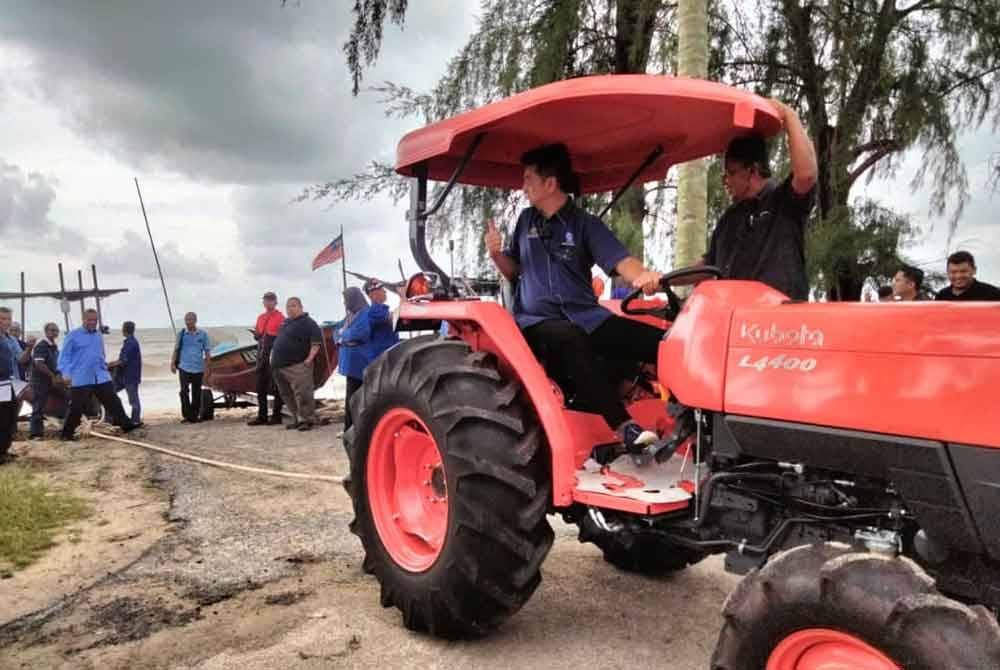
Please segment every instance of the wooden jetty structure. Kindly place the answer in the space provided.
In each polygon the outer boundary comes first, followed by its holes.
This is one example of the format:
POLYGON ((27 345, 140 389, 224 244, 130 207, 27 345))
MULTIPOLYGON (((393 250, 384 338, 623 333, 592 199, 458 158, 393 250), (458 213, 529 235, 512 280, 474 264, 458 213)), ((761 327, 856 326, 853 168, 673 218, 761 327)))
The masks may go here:
POLYGON ((71 303, 79 302, 82 322, 82 315, 86 308, 86 299, 92 299, 98 312, 99 326, 103 329, 104 324, 100 301, 117 294, 128 292, 128 288, 101 289, 98 285, 98 277, 95 263, 91 264, 92 288, 84 288, 83 271, 78 269, 78 289, 66 289, 63 267, 61 261, 58 266, 60 290, 52 291, 30 292, 26 291, 26 279, 24 271, 20 273, 20 292, 0 292, 0 300, 20 300, 20 317, 22 328, 26 328, 26 300, 41 298, 60 300, 61 311, 63 312, 66 332, 69 332, 69 313, 71 303))

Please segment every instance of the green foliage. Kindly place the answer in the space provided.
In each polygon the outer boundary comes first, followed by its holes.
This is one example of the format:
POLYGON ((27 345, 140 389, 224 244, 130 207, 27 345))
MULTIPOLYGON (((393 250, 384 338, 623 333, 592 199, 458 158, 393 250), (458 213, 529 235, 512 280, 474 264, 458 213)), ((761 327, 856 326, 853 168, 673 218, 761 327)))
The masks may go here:
POLYGON ((352 77, 352 89, 354 96, 358 94, 363 76, 364 68, 373 64, 377 58, 380 50, 385 22, 389 20, 399 26, 403 26, 408 0, 356 0, 352 10, 355 18, 350 35, 343 48, 352 77))
POLYGON ((992 103, 1000 87, 1000 0, 782 0, 725 0, 718 6, 718 48, 712 71, 736 84, 753 86, 760 94, 782 98, 800 109, 817 146, 821 167, 819 197, 823 219, 848 203, 851 189, 858 179, 892 175, 901 153, 914 146, 923 152, 923 166, 913 183, 915 189, 929 181, 934 212, 941 214, 951 205, 953 227, 968 195, 968 180, 954 141, 959 130, 977 127, 988 115, 1000 120, 1000 109, 992 103))
MULTIPOLYGON (((456 56, 450 60, 445 72, 430 92, 420 92, 404 85, 386 81, 370 89, 381 97, 387 115, 399 118, 417 118, 428 124, 547 83, 580 76, 618 72, 668 72, 676 42, 671 23, 673 5, 665 0, 482 0, 477 28, 456 56)), ((432 245, 454 239, 462 249, 471 234, 481 241, 484 218, 512 221, 518 208, 525 205, 519 194, 492 189, 458 187, 427 229, 432 245)), ((390 166, 373 162, 367 171, 305 189, 298 200, 331 198, 335 200, 366 198, 385 191, 398 201, 406 194, 406 181, 393 175, 390 166)), ((625 197, 610 214, 610 223, 629 248, 641 256, 645 208, 642 192, 625 197)), ((360 9, 355 5, 356 25, 348 44, 359 43, 358 54, 376 53, 382 34, 373 34, 372 6, 380 3, 368 2, 360 9), (367 45, 376 47, 374 52, 367 51, 367 45)), ((485 260, 485 249, 480 241, 478 259, 461 259, 463 271, 473 273, 492 267, 485 260)), ((348 60, 353 72, 359 73, 371 60, 348 60)), ((607 196, 592 201, 594 207, 603 208, 607 196)))
POLYGON ((65 525, 86 515, 87 509, 83 501, 76 497, 60 491, 52 490, 21 467, 6 466, 0 468, 0 573, 23 568, 30 564, 52 545, 55 534, 65 525))
POLYGON ((917 233, 907 216, 899 215, 869 200, 856 202, 851 208, 843 208, 827 219, 816 222, 808 232, 806 247, 807 274, 819 297, 832 300, 857 299, 865 280, 870 277, 883 285, 888 282, 903 262, 899 251, 917 233), (843 295, 845 285, 851 288, 851 295, 843 295))

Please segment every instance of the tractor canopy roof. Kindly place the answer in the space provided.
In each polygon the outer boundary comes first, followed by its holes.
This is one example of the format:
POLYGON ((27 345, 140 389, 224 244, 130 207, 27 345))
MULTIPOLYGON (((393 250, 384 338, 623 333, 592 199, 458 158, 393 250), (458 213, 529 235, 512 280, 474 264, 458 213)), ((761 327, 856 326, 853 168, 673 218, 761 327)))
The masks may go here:
POLYGON ((649 75, 602 75, 562 81, 537 88, 407 133, 397 147, 396 172, 406 176, 418 176, 418 166, 426 165, 429 180, 447 181, 466 157, 468 162, 455 181, 462 184, 514 189, 522 187, 521 153, 541 145, 558 142, 566 144, 585 193, 612 191, 623 186, 658 146, 663 152, 640 172, 637 183, 663 179, 671 165, 722 152, 733 137, 755 132, 768 137, 780 131, 781 123, 769 102, 758 96, 726 85, 694 79, 649 75), (466 154, 479 137, 479 143, 469 158, 466 154))

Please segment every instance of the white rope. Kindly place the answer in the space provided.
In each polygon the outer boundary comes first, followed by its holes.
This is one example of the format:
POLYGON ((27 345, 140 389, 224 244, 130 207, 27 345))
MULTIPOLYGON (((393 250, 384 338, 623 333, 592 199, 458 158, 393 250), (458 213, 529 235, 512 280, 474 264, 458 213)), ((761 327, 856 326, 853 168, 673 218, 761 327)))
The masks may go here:
POLYGON ((135 440, 111 435, 91 430, 90 435, 102 439, 140 447, 152 451, 160 453, 176 458, 214 467, 252 473, 286 478, 322 481, 339 484, 343 482, 343 476, 320 475, 307 473, 291 472, 246 466, 205 458, 155 445, 135 440))

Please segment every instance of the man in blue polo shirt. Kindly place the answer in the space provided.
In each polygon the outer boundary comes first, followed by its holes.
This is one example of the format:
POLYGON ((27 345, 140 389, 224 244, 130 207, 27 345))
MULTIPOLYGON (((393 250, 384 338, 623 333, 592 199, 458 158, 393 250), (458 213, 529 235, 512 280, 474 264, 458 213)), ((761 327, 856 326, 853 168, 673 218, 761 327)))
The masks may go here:
MULTIPOLYGON (((599 218, 581 209, 569 195, 579 190, 566 146, 554 143, 528 152, 521 157, 523 172, 523 191, 531 206, 521 213, 506 249, 494 224, 489 222, 485 245, 500 272, 510 281, 519 280, 514 305, 515 318, 533 352, 545 360, 552 375, 562 384, 571 379, 577 409, 601 414, 621 439, 623 449, 635 449, 648 438, 639 425, 632 421, 619 394, 595 359, 599 355, 608 360, 655 363, 663 330, 612 314, 599 304, 591 286, 591 269, 595 263, 611 276, 620 275, 630 285, 650 293, 659 290, 660 273, 648 269, 628 251, 599 218)), ((598 460, 611 460, 619 451, 613 449, 594 454, 598 460)))
POLYGON ((70 332, 64 341, 58 361, 58 369, 62 375, 70 380, 70 403, 69 412, 65 420, 61 436, 63 440, 74 440, 74 433, 80 422, 84 410, 89 404, 92 397, 96 396, 114 423, 127 433, 136 428, 124 411, 123 407, 114 389, 105 358, 103 338, 97 327, 98 315, 95 309, 87 309, 83 316, 83 326, 70 332))
POLYGON ((201 393, 205 370, 209 360, 211 346, 207 333, 197 328, 197 315, 193 312, 188 312, 185 316, 185 329, 179 333, 171 366, 171 373, 179 371, 182 423, 196 423, 200 421, 201 411, 201 393))

